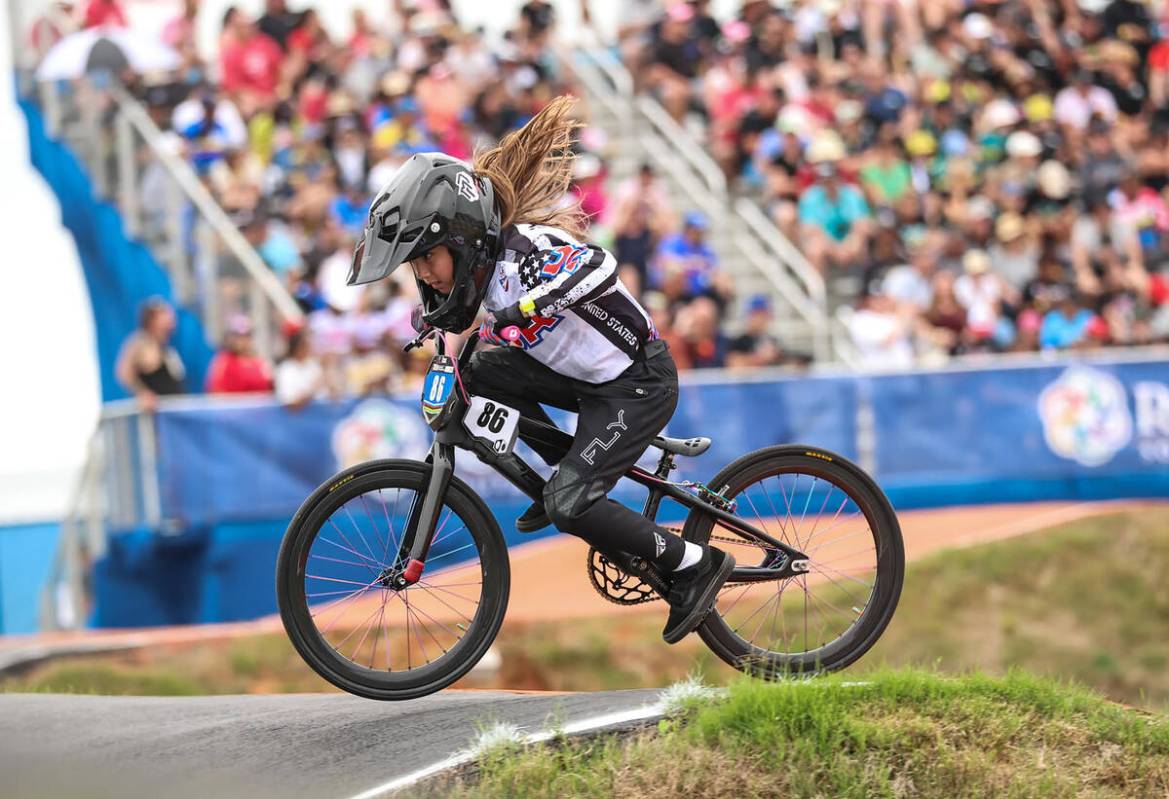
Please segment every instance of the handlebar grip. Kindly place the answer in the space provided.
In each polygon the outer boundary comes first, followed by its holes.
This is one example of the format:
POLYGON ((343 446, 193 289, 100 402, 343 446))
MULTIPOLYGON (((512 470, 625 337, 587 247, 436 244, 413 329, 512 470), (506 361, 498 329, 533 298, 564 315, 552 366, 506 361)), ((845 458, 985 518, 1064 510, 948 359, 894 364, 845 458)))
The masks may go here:
POLYGON ((521 334, 520 327, 512 325, 504 328, 501 333, 501 337, 510 343, 514 343, 520 340, 521 334))

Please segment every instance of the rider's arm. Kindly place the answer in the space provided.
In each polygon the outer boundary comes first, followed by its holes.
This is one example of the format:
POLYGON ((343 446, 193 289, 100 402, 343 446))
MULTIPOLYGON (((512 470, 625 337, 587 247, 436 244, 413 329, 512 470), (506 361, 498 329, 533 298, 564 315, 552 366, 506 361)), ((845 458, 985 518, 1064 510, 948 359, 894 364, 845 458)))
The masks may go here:
POLYGON ((534 260, 543 281, 519 299, 519 308, 528 318, 535 315, 548 316, 576 305, 594 300, 613 289, 617 281, 617 265, 615 257, 603 248, 593 245, 564 246, 533 253, 527 257, 534 260))

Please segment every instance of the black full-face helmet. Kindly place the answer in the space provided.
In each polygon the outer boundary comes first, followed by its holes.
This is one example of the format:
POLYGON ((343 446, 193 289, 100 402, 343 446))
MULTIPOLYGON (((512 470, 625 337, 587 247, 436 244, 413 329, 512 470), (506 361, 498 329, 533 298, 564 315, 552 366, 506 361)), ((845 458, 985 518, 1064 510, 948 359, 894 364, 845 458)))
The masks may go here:
POLYGON ((445 244, 452 257, 454 269, 451 293, 443 295, 416 278, 423 304, 423 319, 429 324, 444 330, 462 332, 473 322, 485 293, 492 270, 500 232, 500 215, 495 208, 493 187, 487 178, 476 175, 464 161, 439 153, 425 153, 413 155, 372 202, 362 240, 356 248, 348 280, 350 286, 383 279, 403 263, 418 258, 436 246, 445 244))

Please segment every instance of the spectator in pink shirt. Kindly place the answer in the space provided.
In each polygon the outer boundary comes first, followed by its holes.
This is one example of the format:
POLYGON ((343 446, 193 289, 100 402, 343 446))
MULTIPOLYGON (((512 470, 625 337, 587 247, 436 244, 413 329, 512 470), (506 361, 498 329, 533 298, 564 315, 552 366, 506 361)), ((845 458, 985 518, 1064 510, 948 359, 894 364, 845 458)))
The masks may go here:
POLYGON ((222 40, 220 58, 221 86, 228 92, 251 92, 266 100, 273 98, 278 83, 283 52, 275 41, 259 31, 251 20, 241 12, 229 12, 225 19, 226 27, 222 40))
POLYGON ((162 37, 163 42, 173 48, 178 49, 186 43, 192 41, 195 35, 195 23, 199 7, 199 0, 184 0, 182 13, 168 22, 163 28, 162 37))
POLYGON ((121 4, 120 0, 90 0, 85 9, 83 27, 87 29, 95 27, 109 26, 128 27, 128 22, 121 4))

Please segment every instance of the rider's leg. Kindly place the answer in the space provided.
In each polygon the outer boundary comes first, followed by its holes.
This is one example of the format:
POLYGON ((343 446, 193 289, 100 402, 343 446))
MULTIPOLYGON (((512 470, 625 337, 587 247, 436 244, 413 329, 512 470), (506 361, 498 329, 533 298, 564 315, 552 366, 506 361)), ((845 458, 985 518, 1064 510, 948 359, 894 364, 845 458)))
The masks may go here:
POLYGON ((667 348, 655 347, 656 353, 636 363, 615 380, 597 385, 575 382, 580 407, 574 443, 546 487, 544 496, 547 513, 558 529, 579 536, 603 551, 625 551, 653 561, 667 571, 679 566, 686 550, 684 542, 633 510, 606 498, 607 492, 638 459, 672 415, 678 400, 677 371, 667 348))
MULTIPOLYGON (((468 372, 463 377, 470 393, 498 401, 516 409, 525 417, 551 424, 553 423, 539 403, 577 412, 578 407, 573 380, 558 373, 528 355, 521 349, 508 346, 474 352, 468 372)), ((557 463, 563 454, 560 450, 529 438, 520 436, 549 466, 557 463)))

